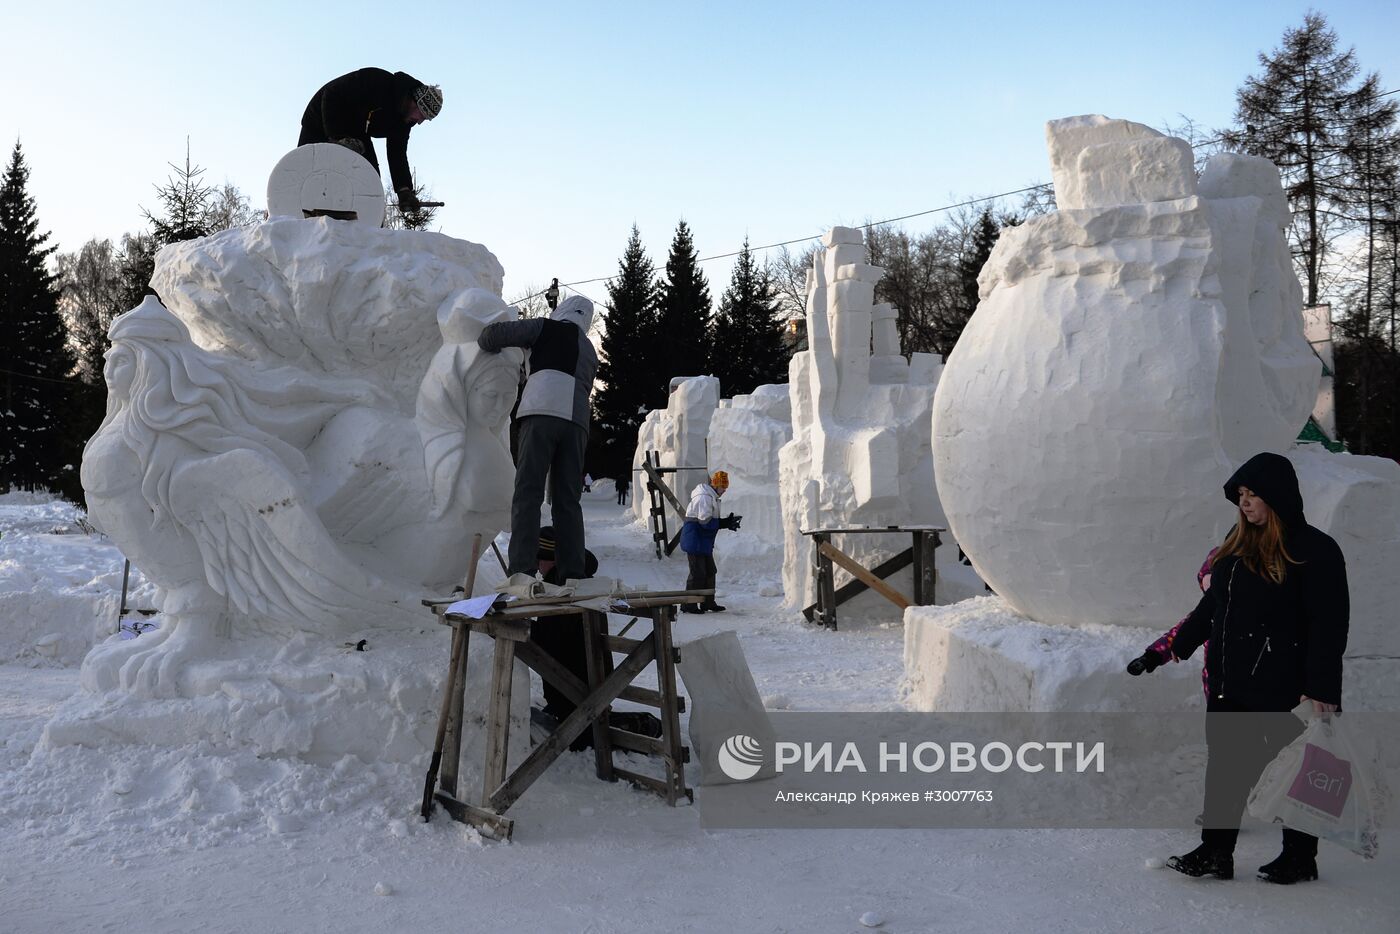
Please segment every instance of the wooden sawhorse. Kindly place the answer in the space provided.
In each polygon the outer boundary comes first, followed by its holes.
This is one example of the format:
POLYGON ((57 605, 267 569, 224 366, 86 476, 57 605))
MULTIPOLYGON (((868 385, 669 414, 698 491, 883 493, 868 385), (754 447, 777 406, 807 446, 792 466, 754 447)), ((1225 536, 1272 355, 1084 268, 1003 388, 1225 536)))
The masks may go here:
POLYGON ((883 527, 857 527, 802 530, 800 534, 812 537, 813 544, 813 570, 816 586, 816 601, 802 610, 806 619, 833 630, 837 628, 836 606, 871 588, 902 609, 912 605, 930 605, 934 602, 936 582, 935 553, 941 542, 940 534, 946 528, 934 526, 887 526, 883 527), (912 535, 912 546, 869 570, 835 546, 830 539, 834 534, 905 533, 912 535), (913 598, 912 602, 884 581, 886 577, 913 564, 913 598), (854 578, 839 588, 835 588, 833 563, 850 572, 854 578))
POLYGON ((682 796, 693 801, 693 790, 685 785, 684 766, 690 751, 681 743, 679 717, 685 701, 678 696, 675 668, 680 656, 673 643, 671 625, 676 604, 702 602, 713 590, 627 593, 612 595, 615 610, 649 617, 653 630, 640 639, 608 634, 607 612, 569 602, 573 598, 544 598, 507 603, 478 619, 443 612, 452 601, 424 601, 454 633, 440 727, 444 737, 436 790, 430 770, 421 811, 427 819, 435 801, 454 819, 471 824, 492 838, 509 839, 514 821, 503 814, 585 729, 592 728, 597 777, 610 781, 623 779, 660 794, 673 807, 682 796), (492 637, 494 645, 491 684, 486 722, 487 744, 479 805, 459 798, 458 785, 468 638, 472 632, 492 637), (577 704, 576 709, 512 771, 507 772, 513 670, 516 659, 526 664, 577 704), (529 640, 532 626, 563 624, 570 617, 581 617, 586 647, 587 684, 529 640), (611 703, 619 698, 658 708, 663 733, 659 739, 611 727, 607 716, 611 703), (663 766, 663 778, 641 774, 613 764, 614 748, 660 758, 663 766), (657 670, 657 689, 634 686, 632 682, 653 662, 657 670), (614 665, 613 654, 625 656, 614 665))

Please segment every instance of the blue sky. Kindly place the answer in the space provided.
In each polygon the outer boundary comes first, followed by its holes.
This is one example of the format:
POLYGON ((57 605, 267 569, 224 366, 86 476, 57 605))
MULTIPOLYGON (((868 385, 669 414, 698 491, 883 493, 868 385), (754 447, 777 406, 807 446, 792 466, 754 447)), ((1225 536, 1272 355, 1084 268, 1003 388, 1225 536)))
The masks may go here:
MULTIPOLYGON (((446 207, 439 218, 443 232, 488 245, 506 266, 508 299, 557 275, 564 282, 612 275, 634 221, 659 268, 679 217, 688 220, 702 255, 815 234, 829 226, 899 216, 1048 179, 1042 125, 1049 118, 1097 112, 1159 126, 1186 115, 1209 128, 1230 122, 1236 87, 1311 5, 1326 14, 1344 46, 1355 46, 1363 70, 1380 71, 1386 90, 1400 86, 1400 4, 1385 2, 1035 3, 829 2, 317 3, 72 3, 55 1, 6 10, 6 53, 0 61, 0 134, 25 146, 42 224, 65 250, 141 227, 140 206, 155 206, 153 187, 184 154, 185 138, 212 182, 233 181, 262 206, 268 171, 296 141, 301 112, 312 93, 328 79, 367 64, 405 71, 445 89, 444 113, 413 133, 409 161, 446 207)), ((716 299, 728 280, 730 260, 706 265, 716 299)), ((580 290, 601 300, 604 286, 593 282, 580 290)), ((936 220, 922 217, 905 225, 919 231, 936 220)))

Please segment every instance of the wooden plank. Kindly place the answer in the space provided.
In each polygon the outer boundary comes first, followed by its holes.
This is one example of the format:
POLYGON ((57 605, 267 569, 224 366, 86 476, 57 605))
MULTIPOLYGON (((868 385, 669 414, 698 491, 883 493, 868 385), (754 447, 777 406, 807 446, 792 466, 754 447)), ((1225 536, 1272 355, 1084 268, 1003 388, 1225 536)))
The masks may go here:
MULTIPOLYGON (((912 549, 906 549, 871 569, 872 574, 885 579, 913 562, 912 549)), ((852 579, 833 591, 833 607, 838 606, 870 588, 860 579, 852 579)), ((813 603, 802 610, 804 616, 809 622, 813 621, 815 613, 820 607, 820 603, 813 603)))
POLYGON ((490 808, 499 813, 505 812, 581 732, 597 719, 619 694, 654 658, 652 643, 648 641, 641 645, 624 659, 617 667, 559 726, 545 741, 538 745, 491 796, 490 808))
MULTIPOLYGON (((607 635, 607 615, 594 612, 585 612, 583 617, 588 681, 590 688, 595 688, 603 683, 606 677, 606 666, 610 659, 605 642, 607 635)), ((602 715, 594 719, 592 726, 596 775, 602 780, 614 781, 610 738, 605 707, 602 715)))
POLYGON ((621 692, 620 699, 626 700, 656 708, 660 708, 662 703, 661 695, 658 691, 634 686, 629 686, 621 692))
POLYGON ((667 797, 670 790, 668 783, 653 777, 618 767, 614 771, 618 778, 646 788, 663 797, 667 797))
POLYGON ((476 827, 483 835, 496 840, 509 840, 513 830, 513 820, 486 809, 480 808, 457 799, 442 792, 437 792, 435 799, 453 819, 476 827))
POLYGON ((611 651, 615 653, 626 653, 631 651, 643 641, 625 637, 610 635, 605 635, 602 640, 604 645, 611 651))
POLYGON ((662 702, 661 711, 662 731, 661 744, 665 750, 666 780, 668 786, 666 796, 667 804, 674 807, 679 796, 686 793, 683 766, 683 755, 676 698, 677 688, 675 669, 675 654, 671 637, 671 620, 668 612, 662 608, 655 608, 652 613, 658 687, 662 702))
POLYGON ((572 702, 577 703, 587 695, 587 685, 575 675, 537 645, 527 641, 516 645, 516 658, 539 673, 542 679, 560 691, 572 702))
POLYGON ((901 609, 908 608, 911 604, 907 598, 829 542, 823 542, 818 546, 821 553, 839 565, 901 609))
POLYGON ((615 728, 608 728, 608 737, 612 746, 630 751, 660 757, 666 754, 666 747, 660 739, 655 738, 615 728))
POLYGON ((671 490, 660 474, 654 466, 649 463, 644 462, 644 469, 661 494, 681 518, 685 516, 686 510, 677 497, 671 490))
POLYGON ((456 796, 460 764, 461 737, 463 732, 464 696, 470 632, 462 628, 459 650, 455 656, 455 669, 452 677, 448 727, 443 752, 443 766, 440 787, 451 795, 456 796))
POLYGON ((482 807, 491 808, 491 794, 505 779, 507 767, 507 757, 510 727, 510 704, 515 651, 515 642, 508 640, 495 640, 491 690, 487 720, 487 754, 483 777, 482 807))
POLYGON ((936 551, 940 543, 938 532, 919 530, 913 533, 914 584, 915 604, 923 606, 934 604, 935 600, 937 574, 935 560, 936 551))

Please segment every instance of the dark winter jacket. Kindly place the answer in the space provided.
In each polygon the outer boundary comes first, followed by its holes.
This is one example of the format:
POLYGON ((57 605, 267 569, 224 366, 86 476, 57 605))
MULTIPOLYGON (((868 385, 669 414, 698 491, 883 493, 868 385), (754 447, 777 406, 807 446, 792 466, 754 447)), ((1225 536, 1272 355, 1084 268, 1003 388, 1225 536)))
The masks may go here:
POLYGON ((308 104, 303 116, 299 145, 351 138, 361 141, 366 159, 379 171, 379 166, 370 137, 384 138, 393 188, 397 191, 413 184, 407 156, 407 147, 411 126, 404 120, 401 107, 423 83, 408 74, 370 67, 349 73, 331 81, 318 90, 308 104))
POLYGON ((580 296, 571 296, 551 312, 549 319, 538 318, 521 321, 497 322, 484 328, 478 341, 480 349, 495 353, 508 346, 529 348, 529 374, 516 414, 518 418, 534 415, 545 415, 573 421, 587 432, 589 424, 591 392, 598 365, 596 351, 587 336, 593 313, 592 302, 580 296))
POLYGON ((1178 658, 1187 658, 1208 638, 1206 662, 1211 699, 1227 700, 1247 710, 1284 711, 1294 708, 1302 695, 1327 703, 1341 704, 1343 662, 1349 623, 1349 597, 1344 558, 1334 539, 1306 523, 1293 464, 1279 454, 1264 453, 1251 458, 1225 484, 1226 497, 1238 505, 1238 487, 1247 486, 1277 513, 1285 526, 1284 547, 1295 563, 1288 563, 1282 585, 1250 570, 1238 555, 1220 558, 1212 568, 1211 587, 1181 625, 1170 648, 1178 658))

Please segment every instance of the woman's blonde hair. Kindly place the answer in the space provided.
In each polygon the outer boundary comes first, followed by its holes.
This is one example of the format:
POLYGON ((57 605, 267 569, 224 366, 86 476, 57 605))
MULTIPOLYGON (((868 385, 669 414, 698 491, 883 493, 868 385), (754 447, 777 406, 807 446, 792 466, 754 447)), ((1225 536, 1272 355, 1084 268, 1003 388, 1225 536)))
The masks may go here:
POLYGON ((1249 571, 1267 578, 1276 584, 1282 584, 1286 577, 1287 564, 1300 564, 1286 550, 1283 539, 1284 526, 1277 512, 1269 508, 1266 520, 1261 526, 1249 522, 1241 509, 1236 525, 1227 536, 1211 562, 1212 569, 1224 558, 1231 555, 1239 556, 1249 571))

